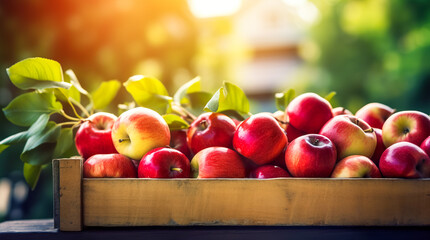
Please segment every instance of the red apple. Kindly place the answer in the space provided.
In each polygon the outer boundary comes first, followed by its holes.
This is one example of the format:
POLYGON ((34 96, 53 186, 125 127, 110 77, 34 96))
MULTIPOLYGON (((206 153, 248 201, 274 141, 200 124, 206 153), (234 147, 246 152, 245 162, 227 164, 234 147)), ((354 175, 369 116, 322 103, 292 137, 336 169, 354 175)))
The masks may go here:
POLYGON ((286 170, 287 169, 285 161, 285 153, 287 148, 286 146, 276 158, 275 156, 275 159, 271 162, 269 164, 277 166, 282 168, 286 170))
POLYGON ((392 145, 385 150, 380 159, 379 166, 381 172, 384 177, 417 178, 424 177, 422 178, 430 177, 430 159, 424 151, 416 145, 408 142, 400 142, 392 145))
POLYGON ((333 109, 332 110, 333 116, 344 115, 348 115, 352 116, 353 115, 352 112, 351 112, 347 109, 343 107, 337 107, 333 109))
POLYGON ((380 172, 378 168, 373 161, 364 156, 357 155, 353 155, 345 158, 338 162, 335 167, 332 173, 331 177, 334 178, 381 178, 380 172))
POLYGON ((360 119, 354 116, 340 115, 333 118, 324 125, 319 134, 326 136, 333 142, 336 147, 338 156, 338 160, 342 159, 348 156, 355 155, 361 155, 371 158, 375 150, 377 142, 376 135, 371 127, 367 123, 360 119))
POLYGON ((174 131, 170 131, 171 137, 171 138, 169 146, 180 151, 181 152, 190 160, 192 159, 192 154, 187 142, 187 131, 185 130, 172 130, 174 131))
POLYGON ((138 108, 131 109, 121 114, 115 122, 112 128, 112 139, 116 149, 120 153, 132 159, 139 160, 149 151, 155 148, 166 146, 170 143, 170 132, 167 124, 160 114, 150 109, 142 107, 136 107, 138 108))
POLYGON ((300 130, 296 129, 293 125, 289 124, 287 124, 286 128, 287 138, 288 136, 288 141, 290 142, 297 138, 301 136, 306 135, 306 133, 300 130))
POLYGON ((214 146, 231 148, 233 136, 236 128, 236 125, 232 119, 225 115, 220 113, 203 113, 196 119, 193 122, 188 130, 187 135, 188 144, 190 148, 194 154, 198 153, 201 150, 210 147, 216 147, 214 146))
POLYGON ((288 147, 285 154, 285 158, 287 169, 292 176, 297 177, 329 177, 336 163, 336 149, 334 145, 327 137, 317 134, 310 134, 299 137, 291 142, 288 147))
POLYGON ((291 177, 289 173, 285 170, 278 166, 272 165, 264 165, 257 168, 251 172, 250 177, 253 178, 263 179, 274 178, 291 177))
POLYGON ((222 147, 209 147, 198 152, 192 159, 191 164, 192 176, 195 178, 244 178, 246 175, 246 170, 241 158, 239 154, 232 150, 228 148, 222 147))
POLYGON ((414 143, 418 146, 430 135, 430 118, 428 115, 418 111, 402 111, 394 114, 389 117, 384 124, 382 131, 383 141, 385 146, 388 147, 395 143, 403 141, 414 143))
POLYGON ((430 155, 430 136, 428 137, 422 142, 420 146, 429 157, 430 155))
POLYGON ((120 154, 97 154, 92 156, 85 161, 83 165, 83 176, 87 178, 137 178, 137 172, 135 167, 131 160, 125 156, 120 154))
POLYGON ((378 166, 379 166, 379 160, 382 154, 385 150, 386 148, 383 142, 382 135, 382 130, 377 128, 373 128, 376 136, 377 142, 375 150, 371 158, 372 161, 378 166))
POLYGON ((162 148, 157 148, 150 151, 141 159, 138 169, 138 177, 141 178, 190 178, 190 162, 188 158, 182 153, 178 150, 169 148, 161 147, 162 148))
POLYGON ((289 104, 286 110, 289 119, 289 123, 299 130, 303 131, 307 133, 318 133, 323 125, 329 120, 333 117, 332 108, 329 102, 325 99, 314 93, 304 93, 293 99, 289 104))
POLYGON ((243 156, 251 160, 258 165, 264 165, 274 160, 274 158, 278 156, 287 144, 288 140, 283 130, 272 115, 263 113, 258 113, 245 120, 238 126, 233 138, 233 146, 235 150, 243 156))
POLYGON ((370 103, 364 106, 356 112, 355 116, 363 120, 371 126, 371 127, 376 128, 382 129, 382 127, 384 123, 395 111, 395 109, 390 108, 390 107, 380 103, 377 103, 373 102, 375 103, 370 103))
POLYGON ((76 148, 81 156, 86 159, 96 154, 118 153, 113 145, 111 133, 113 124, 117 118, 115 115, 108 113, 103 112, 99 112, 92 115, 87 119, 83 122, 76 133, 75 140, 76 148))

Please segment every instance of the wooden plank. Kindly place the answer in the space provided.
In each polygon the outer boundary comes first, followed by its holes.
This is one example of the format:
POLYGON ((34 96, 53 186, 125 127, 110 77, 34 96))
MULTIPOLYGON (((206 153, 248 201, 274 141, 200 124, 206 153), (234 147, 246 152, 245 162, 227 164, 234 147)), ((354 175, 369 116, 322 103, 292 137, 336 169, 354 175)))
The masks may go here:
POLYGON ((60 200, 59 181, 59 160, 55 158, 52 162, 53 180, 53 212, 54 228, 59 228, 60 218, 60 200))
POLYGON ((306 225, 321 226, 325 225, 348 226, 415 226, 430 225, 430 179, 407 180, 401 179, 307 179, 291 178, 285 179, 257 180, 253 179, 184 179, 180 180, 140 179, 83 179, 83 215, 85 226, 142 226, 165 225, 306 225))
POLYGON ((59 214, 59 229, 62 231, 81 231, 83 226, 82 221, 82 197, 81 199, 82 191, 82 159, 78 158, 73 158, 69 159, 64 159, 54 160, 54 168, 58 175, 54 174, 54 182, 57 175, 57 184, 53 184, 57 186, 57 194, 54 190, 54 198, 58 198, 58 201, 54 200, 54 204, 57 204, 54 214, 59 214))

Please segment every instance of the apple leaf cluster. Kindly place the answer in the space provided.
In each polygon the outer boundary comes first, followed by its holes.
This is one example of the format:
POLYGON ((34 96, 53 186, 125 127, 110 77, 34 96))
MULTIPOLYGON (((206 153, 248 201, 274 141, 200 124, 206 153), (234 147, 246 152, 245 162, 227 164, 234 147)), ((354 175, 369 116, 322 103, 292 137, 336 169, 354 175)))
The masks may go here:
POLYGON ((27 130, 20 132, 0 141, 0 153, 12 145, 23 144, 24 146, 20 157, 24 164, 23 171, 27 183, 34 189, 38 180, 40 172, 45 165, 50 164, 53 158, 76 156, 76 151, 73 139, 73 129, 88 117, 96 110, 101 110, 108 106, 117 93, 121 85, 119 81, 113 80, 102 83, 99 88, 91 93, 83 89, 73 71, 69 69, 63 73, 61 65, 53 60, 38 57, 23 60, 15 64, 6 70, 11 82, 18 88, 25 91, 10 102, 3 110, 5 117, 15 125, 28 128, 27 130), (81 95, 87 98, 82 100, 81 95))
MULTIPOLYGON (((56 61, 44 58, 37 57, 25 59, 15 64, 6 70, 11 82, 18 88, 25 92, 13 99, 3 110, 5 117, 15 125, 28 128, 27 130, 15 134, 0 141, 0 154, 10 146, 22 144, 24 146, 20 158, 24 164, 23 171, 24 177, 33 190, 36 186, 41 170, 55 158, 70 157, 77 154, 74 142, 74 130, 97 111, 103 110, 111 104, 121 87, 121 83, 116 80, 102 82, 98 88, 90 92, 84 89, 73 71, 69 69, 63 72, 61 65, 56 61)), ((169 96, 167 90, 160 80, 148 76, 136 75, 129 78, 123 85, 134 101, 118 105, 119 113, 140 106, 150 108, 161 114, 171 130, 187 129, 196 117, 205 111, 222 112, 241 120, 250 115, 249 110, 249 102, 243 91, 238 86, 227 82, 214 94, 201 90, 200 78, 196 77, 179 88, 173 96, 169 96)))

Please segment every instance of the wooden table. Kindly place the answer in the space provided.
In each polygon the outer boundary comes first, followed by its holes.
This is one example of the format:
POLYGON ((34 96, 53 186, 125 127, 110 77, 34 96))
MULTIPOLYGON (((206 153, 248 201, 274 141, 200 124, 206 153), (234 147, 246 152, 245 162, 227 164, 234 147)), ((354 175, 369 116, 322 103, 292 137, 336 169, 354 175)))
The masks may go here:
POLYGON ((430 226, 424 227, 296 227, 281 227, 277 226, 253 227, 221 226, 223 227, 204 226, 182 227, 138 227, 128 228, 124 227, 118 228, 87 228, 80 232, 61 232, 54 228, 54 224, 52 219, 44 220, 32 220, 10 221, 0 223, 0 240, 13 239, 41 239, 45 240, 54 239, 60 239, 64 240, 71 239, 75 240, 88 239, 118 239, 122 240, 135 239, 175 239, 216 240, 245 239, 249 240, 254 239, 261 239, 265 240, 272 239, 313 239, 328 239, 332 240, 339 239, 357 240, 372 239, 378 240, 385 239, 429 239, 430 233, 430 226))

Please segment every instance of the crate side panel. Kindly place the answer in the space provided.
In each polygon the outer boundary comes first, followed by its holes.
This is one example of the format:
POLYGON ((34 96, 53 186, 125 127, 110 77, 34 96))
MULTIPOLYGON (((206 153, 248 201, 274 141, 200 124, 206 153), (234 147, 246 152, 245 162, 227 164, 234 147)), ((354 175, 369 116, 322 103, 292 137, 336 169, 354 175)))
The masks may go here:
POLYGON ((360 180, 306 179, 240 180, 197 180, 193 179, 177 180, 118 179, 84 179, 83 186, 84 222, 85 226, 136 226, 159 225, 364 225, 430 225, 430 181, 416 180, 360 180))

